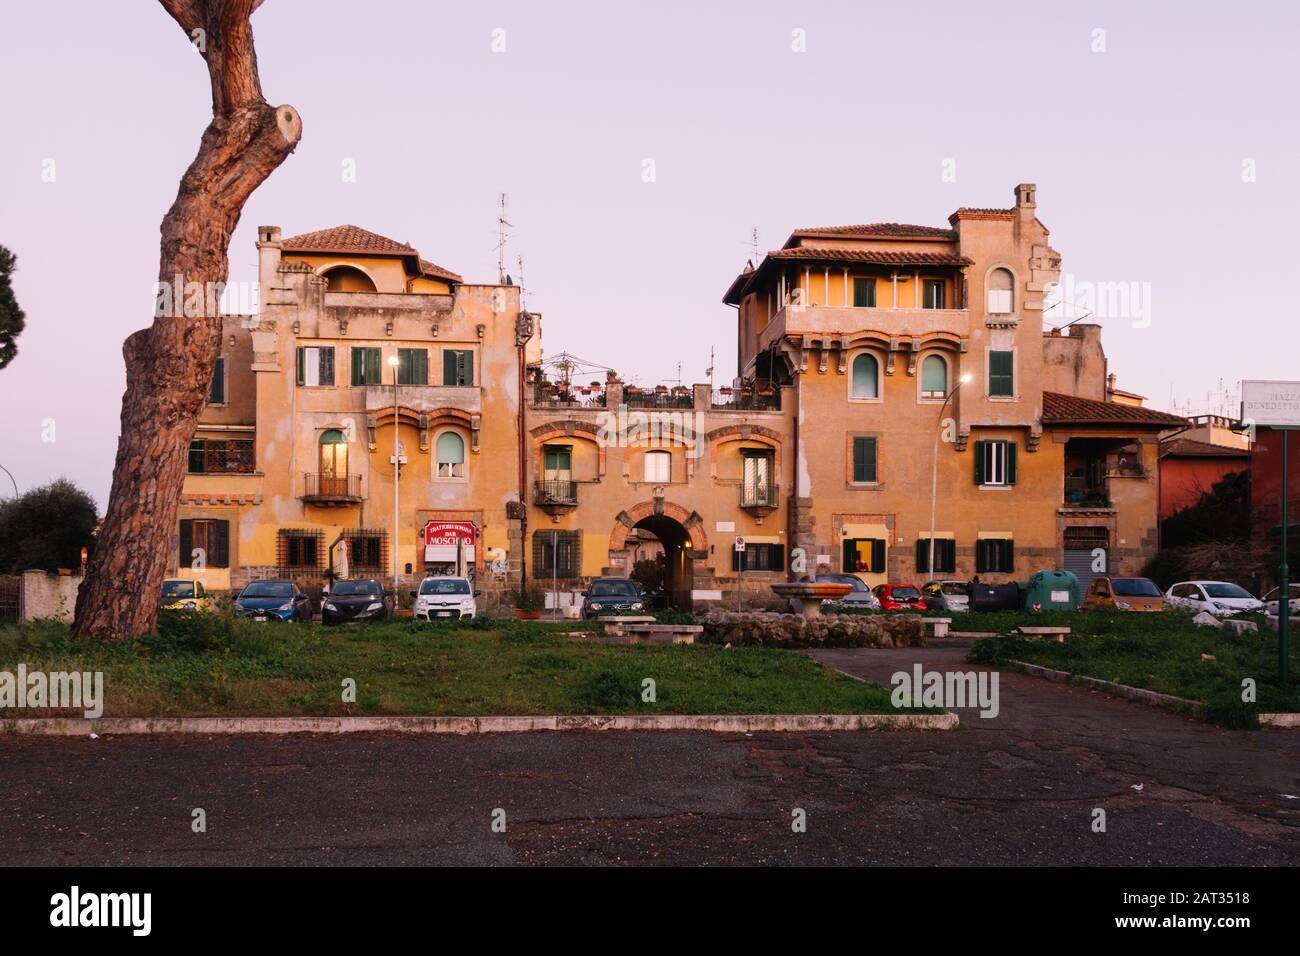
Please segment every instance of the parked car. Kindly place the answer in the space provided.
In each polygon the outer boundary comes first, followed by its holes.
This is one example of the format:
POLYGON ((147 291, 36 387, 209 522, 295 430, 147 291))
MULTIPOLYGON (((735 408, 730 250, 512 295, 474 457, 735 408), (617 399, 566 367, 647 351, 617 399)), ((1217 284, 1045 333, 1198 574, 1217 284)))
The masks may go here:
POLYGON ((235 612, 238 617, 247 618, 257 621, 267 621, 271 620, 300 623, 312 619, 309 597, 290 580, 264 580, 251 582, 244 587, 235 601, 235 612))
POLYGON ((456 619, 474 619, 478 613, 476 599, 482 592, 474 590, 468 578, 451 576, 434 576, 423 579, 417 591, 410 592, 414 598, 413 617, 417 620, 456 619))
MULTIPOLYGON (((1275 587, 1261 597, 1265 612, 1269 617, 1278 617, 1280 613, 1280 588, 1275 587)), ((1289 617, 1295 617, 1300 616, 1300 584, 1290 584, 1288 588, 1290 605, 1289 610, 1289 617)))
POLYGON ((1226 616, 1235 614, 1263 611, 1265 603, 1236 584, 1216 581, 1190 581, 1174 584, 1165 594, 1166 603, 1170 606, 1196 612, 1205 611, 1217 616, 1226 616))
POLYGON ((881 606, 879 599, 875 596, 865 582, 855 575, 840 573, 822 574, 816 578, 816 583, 848 584, 853 589, 839 599, 822 601, 822 609, 832 610, 839 608, 854 610, 879 610, 881 606))
POLYGON ((1127 611, 1154 612, 1164 611, 1164 596, 1151 580, 1141 577, 1102 576, 1094 579, 1090 585, 1083 604, 1083 609, 1115 609, 1127 611))
POLYGON ((874 594, 879 601, 882 609, 886 611, 901 610, 914 610, 923 611, 928 609, 919 589, 913 585, 891 584, 880 584, 873 589, 874 594))
POLYGON ((581 611, 582 619, 588 619, 607 614, 622 614, 645 611, 644 595, 633 581, 623 578, 606 577, 594 579, 582 595, 584 599, 581 611))
POLYGON ((969 592, 967 582, 953 580, 929 581, 922 589, 927 609, 955 613, 969 612, 969 592))
POLYGON ((168 579, 163 582, 160 603, 160 607, 165 610, 196 611, 212 610, 213 600, 207 593, 202 582, 188 579, 168 579))
POLYGON ((361 621, 384 621, 390 616, 389 598, 393 592, 386 592, 379 581, 373 579, 337 580, 328 593, 322 597, 322 623, 327 625, 361 621))

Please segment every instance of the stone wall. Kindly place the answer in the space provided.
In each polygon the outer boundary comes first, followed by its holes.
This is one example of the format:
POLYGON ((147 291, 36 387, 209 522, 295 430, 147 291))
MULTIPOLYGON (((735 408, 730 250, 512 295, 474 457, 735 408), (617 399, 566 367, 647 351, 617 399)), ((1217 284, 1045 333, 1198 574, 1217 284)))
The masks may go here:
POLYGON ((73 616, 77 595, 83 576, 49 574, 40 570, 27 570, 21 574, 20 619, 24 621, 51 619, 71 623, 73 616))

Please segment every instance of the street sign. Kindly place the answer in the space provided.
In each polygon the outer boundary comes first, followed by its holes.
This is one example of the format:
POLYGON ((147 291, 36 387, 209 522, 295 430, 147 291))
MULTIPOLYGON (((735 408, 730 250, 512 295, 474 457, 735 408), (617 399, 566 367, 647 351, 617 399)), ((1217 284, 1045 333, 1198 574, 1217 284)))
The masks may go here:
POLYGON ((734 543, 734 549, 737 553, 746 551, 746 542, 744 536, 736 536, 734 543))
POLYGON ((1242 423, 1261 427, 1300 428, 1300 382, 1253 380, 1241 382, 1242 423))

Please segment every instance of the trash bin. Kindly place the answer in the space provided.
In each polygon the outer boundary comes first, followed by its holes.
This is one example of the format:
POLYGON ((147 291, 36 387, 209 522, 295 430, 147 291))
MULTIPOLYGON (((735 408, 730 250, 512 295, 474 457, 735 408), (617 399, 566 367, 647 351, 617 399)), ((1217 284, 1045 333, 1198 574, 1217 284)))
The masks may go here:
POLYGON ((1023 607, 1020 584, 1013 582, 1003 584, 973 584, 970 588, 970 610, 978 612, 985 612, 1005 610, 1018 610, 1023 607))
POLYGON ((1068 570, 1038 571, 1029 580, 1027 588, 1024 593, 1024 609, 1045 611, 1054 610, 1076 610, 1080 602, 1080 589, 1077 577, 1068 570))

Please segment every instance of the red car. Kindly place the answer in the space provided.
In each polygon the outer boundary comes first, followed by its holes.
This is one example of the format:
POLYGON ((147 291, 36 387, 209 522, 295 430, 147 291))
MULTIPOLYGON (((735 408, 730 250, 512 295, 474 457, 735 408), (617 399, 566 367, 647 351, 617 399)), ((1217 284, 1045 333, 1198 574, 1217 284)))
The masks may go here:
POLYGON ((900 610, 910 610, 925 611, 927 606, 919 589, 912 585, 890 584, 882 584, 875 587, 873 592, 880 602, 882 609, 887 611, 900 610))

